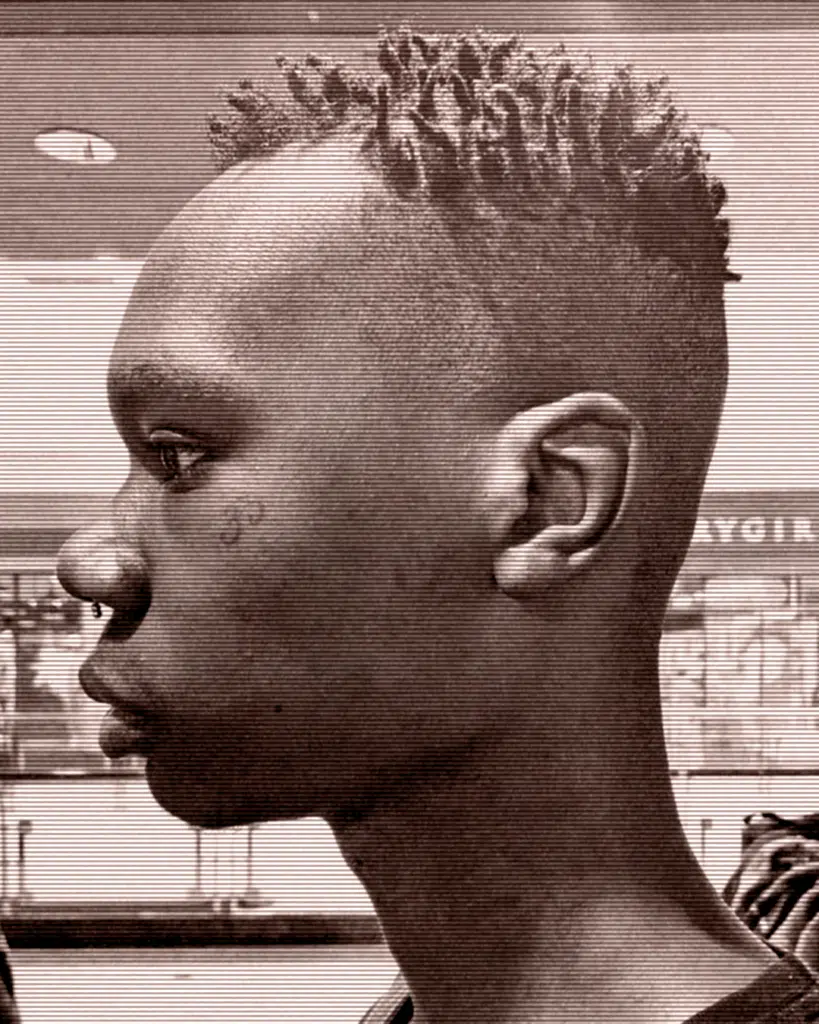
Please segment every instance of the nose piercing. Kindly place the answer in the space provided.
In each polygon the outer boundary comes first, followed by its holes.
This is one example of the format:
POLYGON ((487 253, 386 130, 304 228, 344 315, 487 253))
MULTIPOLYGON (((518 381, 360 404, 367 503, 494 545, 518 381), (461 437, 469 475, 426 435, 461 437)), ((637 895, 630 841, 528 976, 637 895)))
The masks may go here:
POLYGON ((101 618, 103 613, 101 605, 99 601, 93 601, 91 607, 92 614, 95 619, 101 618))

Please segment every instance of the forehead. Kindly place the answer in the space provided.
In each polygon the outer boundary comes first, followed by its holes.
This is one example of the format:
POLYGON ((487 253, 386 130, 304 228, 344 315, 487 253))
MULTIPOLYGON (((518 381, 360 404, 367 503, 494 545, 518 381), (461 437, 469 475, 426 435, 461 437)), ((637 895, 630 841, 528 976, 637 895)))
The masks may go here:
POLYGON ((151 325, 173 313, 195 324, 197 320, 229 319, 229 315, 255 305, 262 296, 271 304, 297 292, 299 283, 318 292, 323 279, 339 273, 344 256, 361 250, 366 232, 362 220, 365 185, 363 170, 350 157, 331 148, 307 155, 295 151, 274 159, 238 165, 209 185, 184 208, 158 240, 147 259, 124 320, 125 332, 134 320, 151 325))
POLYGON ((149 255, 126 312, 110 366, 109 385, 113 391, 133 392, 180 384, 179 378, 197 369, 200 377, 229 377, 231 363, 256 356, 268 363, 287 356, 302 358, 307 348, 350 358, 354 351, 374 344, 399 364, 409 351, 442 330, 447 319, 463 320, 458 305, 467 302, 452 244, 432 219, 392 198, 347 147, 291 151, 279 157, 237 166, 200 193, 171 224, 149 255))
POLYGON ((147 259, 128 304, 110 366, 109 384, 125 392, 182 384, 180 364, 199 366, 202 378, 225 370, 224 362, 240 355, 262 341, 267 355, 272 341, 283 344, 299 322, 311 314, 315 319, 332 298, 347 295, 353 282, 344 279, 350 256, 361 249, 365 235, 361 220, 363 178, 357 168, 332 150, 307 164, 297 153, 285 159, 240 166, 225 174, 191 201, 159 239, 147 259))

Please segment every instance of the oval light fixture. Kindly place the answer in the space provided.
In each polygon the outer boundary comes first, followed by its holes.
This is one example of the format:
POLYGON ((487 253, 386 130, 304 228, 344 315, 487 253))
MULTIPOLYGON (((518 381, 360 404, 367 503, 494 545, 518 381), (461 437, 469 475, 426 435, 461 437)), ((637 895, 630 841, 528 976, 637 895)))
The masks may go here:
POLYGON ((700 131, 700 137, 702 148, 713 158, 719 158, 731 152, 735 146, 735 138, 730 131, 716 125, 703 125, 700 131))
POLYGON ((103 137, 86 131, 74 129, 56 129, 39 133, 35 139, 35 147, 44 154, 56 160, 83 165, 97 165, 110 163, 116 159, 117 153, 115 147, 103 137))

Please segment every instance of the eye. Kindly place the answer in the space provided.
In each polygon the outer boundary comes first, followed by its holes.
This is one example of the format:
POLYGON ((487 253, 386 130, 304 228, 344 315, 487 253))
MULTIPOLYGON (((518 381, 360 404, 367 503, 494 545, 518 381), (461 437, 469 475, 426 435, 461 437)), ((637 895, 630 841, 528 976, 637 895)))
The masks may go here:
POLYGON ((179 438, 169 435, 165 432, 158 432, 150 437, 151 443, 159 462, 163 475, 163 482, 182 482, 188 479, 205 456, 206 452, 201 446, 179 438))
POLYGON ((158 449, 160 462, 168 478, 175 478, 185 475, 192 470, 203 454, 192 445, 179 443, 181 444, 161 444, 158 449))

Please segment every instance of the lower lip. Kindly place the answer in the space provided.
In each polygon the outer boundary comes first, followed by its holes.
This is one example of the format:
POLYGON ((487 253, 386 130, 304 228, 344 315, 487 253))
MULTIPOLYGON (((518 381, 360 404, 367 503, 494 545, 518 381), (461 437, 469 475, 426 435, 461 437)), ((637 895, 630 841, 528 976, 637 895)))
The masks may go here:
POLYGON ((111 709, 105 716, 100 727, 99 744, 104 754, 111 760, 135 754, 146 755, 150 752, 154 742, 152 738, 148 722, 144 717, 118 709, 111 709))

